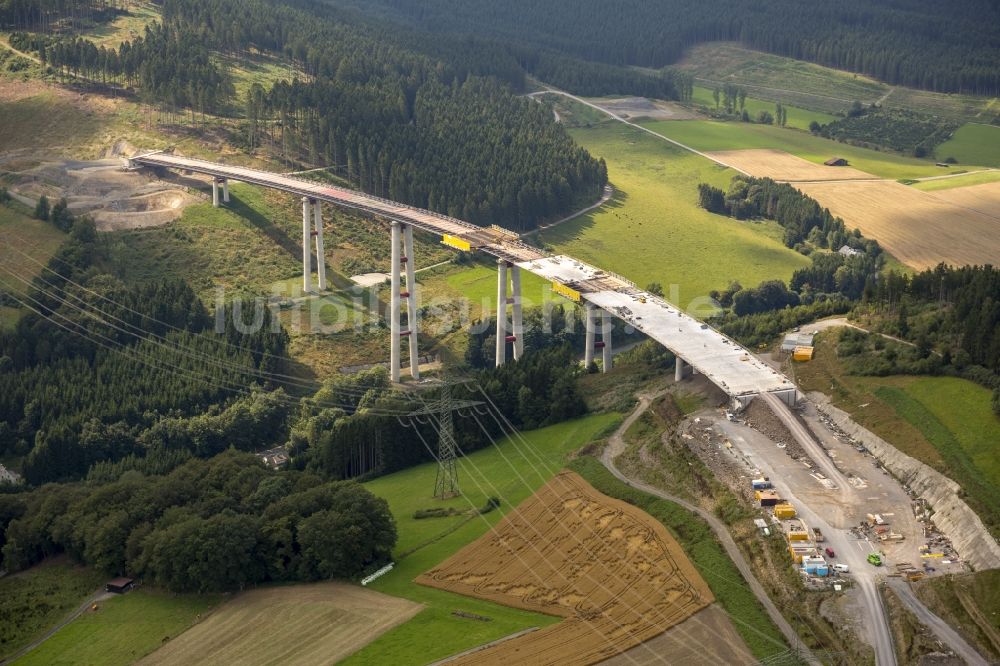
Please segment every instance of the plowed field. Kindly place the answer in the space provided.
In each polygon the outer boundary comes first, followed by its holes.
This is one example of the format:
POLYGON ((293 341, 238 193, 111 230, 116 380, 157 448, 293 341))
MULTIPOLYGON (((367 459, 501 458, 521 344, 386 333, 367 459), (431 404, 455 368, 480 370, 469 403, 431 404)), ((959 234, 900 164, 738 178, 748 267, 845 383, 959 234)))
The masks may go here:
POLYGON ((658 521, 629 504, 601 495, 574 472, 562 472, 504 518, 492 531, 416 579, 419 583, 516 607, 564 617, 564 622, 480 650, 449 663, 456 664, 592 664, 613 656, 664 632, 712 603, 712 593, 675 540, 658 521))

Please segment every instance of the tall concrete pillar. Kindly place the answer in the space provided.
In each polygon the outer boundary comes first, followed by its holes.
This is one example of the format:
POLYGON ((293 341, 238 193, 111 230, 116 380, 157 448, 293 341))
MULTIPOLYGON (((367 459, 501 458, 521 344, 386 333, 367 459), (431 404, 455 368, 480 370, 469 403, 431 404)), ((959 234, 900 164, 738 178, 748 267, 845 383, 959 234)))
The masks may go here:
POLYGON ((327 289, 327 283, 325 267, 325 255, 322 212, 322 205, 320 201, 314 199, 313 203, 315 243, 317 262, 318 289, 322 291, 327 289))
POLYGON ((228 179, 222 179, 223 197, 223 203, 229 203, 230 201, 229 191, 228 184, 228 179))
POLYGON ((511 269, 512 311, 512 333, 514 337, 513 350, 513 356, 515 360, 519 360, 523 354, 523 316, 520 267, 512 264, 511 269))
POLYGON ((410 367, 411 375, 414 379, 420 379, 418 344, 418 320, 416 304, 416 288, 413 234, 412 225, 403 226, 404 234, 404 247, 406 270, 406 288, 405 293, 407 300, 407 306, 410 367))
POLYGON ((595 346, 595 340, 596 318, 595 306, 591 303, 587 302, 585 308, 586 315, 585 322, 585 367, 588 369, 593 362, 593 354, 595 346))
POLYGON ((684 363, 682 358, 678 356, 675 356, 675 382, 682 381, 684 374, 684 363))
POLYGON ((497 259, 498 273, 496 329, 495 364, 497 368, 505 363, 506 353, 506 320, 507 290, 507 262, 502 259, 497 259))
POLYGON ((303 291, 307 293, 312 291, 311 260, 311 250, 310 246, 311 232, 311 203, 308 197, 302 197, 303 214, 302 235, 302 255, 303 277, 303 291))
POLYGON ((220 203, 219 200, 219 184, 218 179, 214 178, 213 177, 212 186, 213 207, 218 208, 220 203))
POLYGON ((391 274, 390 287, 391 291, 390 324, 391 347, 390 354, 390 367, 391 381, 400 382, 400 348, 401 344, 400 317, 400 223, 394 220, 391 224, 391 274))
POLYGON ((602 352, 603 372, 608 372, 612 367, 612 338, 613 322, 611 314, 602 310, 602 332, 601 334, 603 346, 602 352))

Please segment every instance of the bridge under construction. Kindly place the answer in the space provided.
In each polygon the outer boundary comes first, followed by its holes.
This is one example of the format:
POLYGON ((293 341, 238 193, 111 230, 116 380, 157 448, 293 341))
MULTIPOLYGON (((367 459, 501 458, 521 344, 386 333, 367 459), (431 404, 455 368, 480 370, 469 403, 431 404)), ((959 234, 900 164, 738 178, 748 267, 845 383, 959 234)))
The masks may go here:
POLYGON ((521 241, 516 233, 497 226, 481 227, 455 218, 352 190, 266 171, 182 157, 160 151, 128 157, 127 168, 162 167, 211 176, 213 203, 216 207, 229 201, 229 180, 254 184, 302 197, 302 255, 304 292, 313 292, 312 250, 317 255, 316 290, 326 290, 322 202, 385 218, 390 222, 391 270, 390 330, 391 334, 390 372, 393 381, 399 382, 402 340, 409 345, 410 374, 418 379, 418 325, 413 240, 413 228, 439 236, 442 243, 457 250, 482 253, 496 258, 498 268, 497 303, 511 305, 510 322, 504 312, 497 313, 496 364, 504 364, 509 343, 515 360, 523 354, 523 325, 521 291, 521 269, 551 282, 553 291, 585 307, 586 315, 585 360, 589 366, 596 350, 601 352, 605 372, 612 366, 612 318, 620 319, 666 347, 677 356, 675 376, 680 381, 686 366, 704 375, 730 396, 736 408, 745 407, 756 395, 769 394, 790 406, 796 399, 795 387, 788 378, 764 364, 739 344, 661 298, 641 289, 625 278, 564 255, 551 255, 521 241), (402 301, 406 301, 407 329, 401 328, 402 301))

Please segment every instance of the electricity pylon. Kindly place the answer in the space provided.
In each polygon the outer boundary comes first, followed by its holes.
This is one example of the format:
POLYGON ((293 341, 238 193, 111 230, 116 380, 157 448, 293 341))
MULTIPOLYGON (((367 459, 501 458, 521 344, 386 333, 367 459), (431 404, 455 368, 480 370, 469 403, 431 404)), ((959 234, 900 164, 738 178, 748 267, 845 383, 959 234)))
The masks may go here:
POLYGON ((453 414, 457 411, 475 408, 484 403, 468 400, 455 400, 452 394, 452 386, 463 381, 450 382, 445 380, 422 381, 419 388, 432 387, 440 387, 439 398, 425 403, 423 407, 408 414, 409 423, 404 424, 416 427, 413 422, 424 424, 437 422, 436 426, 439 436, 437 456, 438 466, 433 497, 439 499, 446 499, 460 495, 456 463, 458 448, 455 440, 453 414))

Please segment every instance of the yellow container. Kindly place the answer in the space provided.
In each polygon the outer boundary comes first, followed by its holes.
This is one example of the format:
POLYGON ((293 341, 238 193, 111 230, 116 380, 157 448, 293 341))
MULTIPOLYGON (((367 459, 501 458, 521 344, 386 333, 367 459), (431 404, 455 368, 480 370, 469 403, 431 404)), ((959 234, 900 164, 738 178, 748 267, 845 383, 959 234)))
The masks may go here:
POLYGON ((774 510, 774 515, 780 519, 786 519, 793 518, 797 515, 794 507, 790 504, 786 503, 775 505, 774 510))

